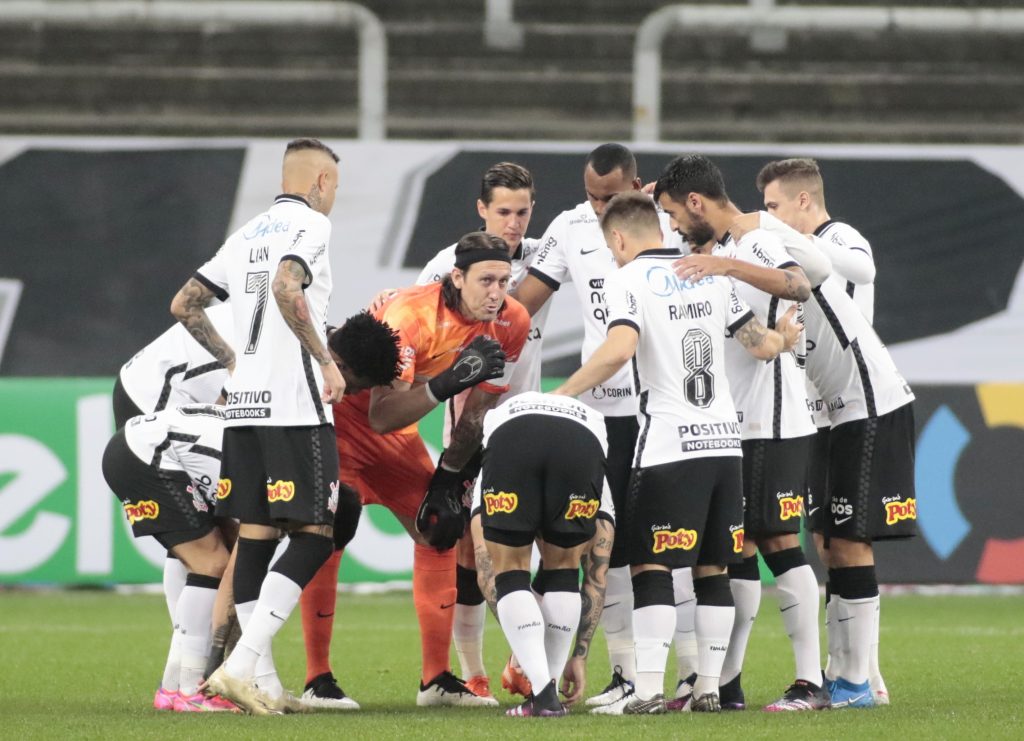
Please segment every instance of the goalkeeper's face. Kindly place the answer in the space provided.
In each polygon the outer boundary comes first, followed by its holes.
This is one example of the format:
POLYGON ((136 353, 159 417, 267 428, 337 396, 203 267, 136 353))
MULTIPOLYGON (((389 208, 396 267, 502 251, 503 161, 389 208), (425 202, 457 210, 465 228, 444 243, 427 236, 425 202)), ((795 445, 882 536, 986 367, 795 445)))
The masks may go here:
POLYGON ((452 269, 452 280, 455 286, 460 292, 460 310, 465 318, 477 321, 492 321, 496 319, 507 295, 511 273, 511 267, 508 262, 497 260, 492 261, 487 260, 471 264, 465 271, 456 268, 452 269))

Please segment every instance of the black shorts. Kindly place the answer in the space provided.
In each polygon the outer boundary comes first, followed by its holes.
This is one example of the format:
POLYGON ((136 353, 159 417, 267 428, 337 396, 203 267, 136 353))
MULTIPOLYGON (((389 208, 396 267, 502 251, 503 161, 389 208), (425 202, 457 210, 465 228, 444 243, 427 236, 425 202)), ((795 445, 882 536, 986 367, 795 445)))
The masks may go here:
POLYGON ((806 501, 804 506, 806 529, 812 532, 823 533, 828 496, 830 427, 819 428, 812 440, 810 453, 808 457, 806 501))
POLYGON ((912 404, 909 403, 885 415, 841 424, 831 430, 829 454, 829 495, 824 527, 824 537, 866 542, 888 539, 913 537, 916 533, 915 450, 915 431, 912 404))
POLYGON ((303 525, 333 525, 339 494, 339 465, 333 424, 315 426, 289 427, 255 426, 226 427, 224 431, 221 477, 217 490, 217 516, 237 518, 241 523, 274 526, 303 525))
POLYGON ((630 482, 628 528, 625 534, 631 565, 658 564, 674 569, 703 565, 723 566, 741 560, 744 538, 742 464, 740 456, 715 456, 663 464, 634 470, 630 482))
MULTIPOLYGON (((605 417, 608 449, 607 478, 612 500, 616 513, 617 527, 622 527, 625 523, 630 479, 639 431, 639 423, 635 415, 626 417, 605 417)), ((613 568, 627 566, 629 562, 629 555, 624 538, 616 538, 613 544, 609 565, 613 568)))
POLYGON ((606 460, 599 440, 576 421, 537 414, 528 414, 503 423, 491 434, 483 458, 481 486, 481 517, 485 540, 514 547, 529 545, 538 533, 547 543, 564 548, 572 548, 593 538, 602 494, 606 460))
POLYGON ((167 549, 202 538, 214 528, 214 509, 199 492, 193 493, 190 479, 184 472, 162 470, 140 460, 131 450, 126 442, 124 429, 119 429, 107 444, 102 461, 102 469, 105 480, 114 494, 121 502, 135 537, 153 536, 167 549))
POLYGON ((743 460, 744 512, 744 527, 746 536, 799 534, 807 479, 807 461, 813 435, 796 438, 776 440, 766 439, 742 441, 743 460))
POLYGON ((121 381, 119 375, 116 380, 112 395, 113 410, 116 430, 124 427, 128 420, 144 413, 131 398, 125 390, 121 381))

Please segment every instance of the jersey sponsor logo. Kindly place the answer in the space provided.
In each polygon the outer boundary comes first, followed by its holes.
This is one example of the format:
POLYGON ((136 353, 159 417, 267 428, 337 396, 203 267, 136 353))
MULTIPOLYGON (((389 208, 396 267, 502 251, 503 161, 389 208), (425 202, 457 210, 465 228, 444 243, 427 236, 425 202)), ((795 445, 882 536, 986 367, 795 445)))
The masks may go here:
POLYGON ((581 224, 597 223, 597 216, 585 211, 575 216, 570 218, 568 222, 570 226, 581 224))
POLYGON ((690 551, 694 549, 697 543, 697 534, 696 530, 681 528, 677 530, 658 530, 652 533, 653 537, 653 553, 661 553, 669 549, 690 551))
POLYGON ((627 291, 627 312, 632 316, 637 316, 639 312, 637 299, 633 293, 627 291))
POLYGON ((604 286, 604 278, 596 278, 589 281, 590 292, 589 299, 590 304, 594 318, 603 324, 607 323, 607 312, 605 308, 606 298, 603 290, 604 286))
POLYGON ((300 229, 296 234, 291 243, 291 247, 293 248, 297 245, 304 235, 306 230, 300 229))
POLYGON ((706 276, 695 282, 679 278, 671 269, 663 265, 656 265, 649 268, 645 276, 649 288, 654 295, 661 297, 666 297, 674 295, 679 292, 691 290, 699 286, 710 284, 713 280, 712 276, 706 276))
POLYGON ((130 524, 133 525, 137 522, 142 520, 151 519, 155 520, 158 516, 160 511, 159 504, 153 500, 141 500, 134 503, 126 500, 123 504, 125 514, 130 524))
POLYGON ((485 493, 483 497, 487 515, 493 515, 497 513, 504 513, 509 514, 515 511, 518 506, 518 495, 513 492, 505 492, 501 491, 496 493, 485 493))
POLYGON ((886 525, 892 526, 901 521, 908 520, 916 520, 916 498, 909 498, 905 501, 898 500, 887 501, 888 498, 883 498, 884 505, 886 513, 886 525))
POLYGON ((630 398, 633 394, 632 389, 627 387, 611 388, 599 385, 590 390, 593 398, 599 400, 607 398, 615 399, 618 398, 630 398))
POLYGON ((684 437, 688 435, 693 436, 728 435, 740 435, 740 427, 739 423, 725 422, 716 422, 714 423, 703 423, 678 426, 678 432, 680 437, 684 437))
POLYGON ((828 402, 827 406, 828 412, 833 412, 837 410, 845 408, 846 404, 842 396, 838 396, 833 400, 828 402))
POLYGON ((595 517, 601 503, 595 499, 586 500, 578 499, 571 499, 565 515, 565 520, 570 520, 579 518, 584 519, 591 519, 595 517))
POLYGON ((333 514, 336 513, 339 500, 339 495, 340 483, 336 480, 329 483, 330 490, 331 492, 328 498, 327 505, 328 510, 333 514))
POLYGON ((681 442, 681 451, 685 453, 698 452, 710 450, 718 450, 737 449, 741 448, 741 442, 737 439, 708 439, 704 440, 689 440, 681 442))
POLYGON ((550 250, 557 246, 558 242, 554 237, 549 237, 548 239, 538 251, 536 262, 541 263, 546 259, 550 250))
POLYGON ((242 236, 246 240, 270 236, 270 235, 287 233, 290 229, 290 222, 276 219, 270 215, 264 214, 260 220, 242 232, 242 236))
POLYGON ((510 403, 508 410, 509 416, 524 412, 552 412, 565 415, 570 416, 585 422, 587 421, 587 415, 584 409, 572 403, 568 398, 564 405, 552 403, 530 402, 524 402, 514 401, 510 403))
POLYGON ((295 493, 295 484, 291 481, 276 480, 272 485, 268 479, 267 486, 267 494, 268 502, 274 503, 280 501, 287 502, 293 500, 295 493))
POLYGON ((759 244, 755 242, 750 247, 752 253, 757 259, 760 262, 764 265, 771 268, 775 266, 774 260, 761 248, 759 244))
POLYGON ((733 544, 732 549, 734 553, 742 553, 744 545, 745 531, 742 526, 732 525, 730 528, 733 544))
POLYGON ((272 392, 268 390, 251 391, 229 392, 227 396, 227 401, 228 405, 260 404, 270 404, 272 400, 272 392))
POLYGON ((265 419, 271 417, 271 410, 266 407, 240 407, 226 410, 224 414, 226 420, 239 419, 265 419))
POLYGON ((794 495, 792 491, 787 492, 777 492, 776 496, 780 507, 780 520, 786 521, 795 517, 799 518, 803 511, 803 497, 800 495, 794 495))
POLYGON ((225 499, 230 495, 232 488, 232 479, 222 478, 218 480, 216 491, 216 499, 221 500, 225 499))

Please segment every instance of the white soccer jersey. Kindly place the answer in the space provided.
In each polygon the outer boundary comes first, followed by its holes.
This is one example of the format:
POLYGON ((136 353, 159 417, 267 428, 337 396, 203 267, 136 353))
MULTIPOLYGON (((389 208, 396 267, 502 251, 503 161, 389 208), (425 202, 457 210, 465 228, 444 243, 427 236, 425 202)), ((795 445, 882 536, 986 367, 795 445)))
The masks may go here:
MULTIPOLYGON (((845 291, 854 301, 869 323, 873 325, 874 299, 874 281, 876 269, 870 244, 856 229, 845 223, 830 220, 823 223, 814 232, 813 241, 832 261, 832 274, 841 282, 845 283, 845 291)), ((830 424, 825 403, 808 377, 808 397, 816 427, 828 427, 830 424)))
POLYGON ((290 259, 304 266, 308 278, 304 294, 313 324, 325 344, 326 315, 332 284, 328 252, 331 224, 327 217, 309 207, 301 197, 282 194, 268 211, 254 218, 229 237, 214 257, 199 269, 196 276, 224 301, 230 295, 235 333, 236 368, 229 381, 226 414, 228 425, 262 425, 278 427, 333 424, 333 415, 328 412, 320 398, 324 380, 319 365, 309 356, 284 320, 270 289, 280 261, 290 259))
POLYGON ((137 416, 127 422, 124 429, 126 443, 134 455, 144 463, 161 471, 184 472, 192 481, 193 504, 199 510, 212 512, 221 465, 222 437, 225 420, 223 407, 205 404, 195 404, 168 408, 157 413, 137 416))
POLYGON ((913 400, 914 396, 909 386, 900 374, 880 339, 852 299, 846 294, 844 281, 831 275, 823 284, 813 290, 813 297, 805 305, 805 329, 808 339, 807 373, 823 398, 832 428, 843 423, 886 414, 913 400))
POLYGON ((725 338, 754 317, 752 311, 738 296, 727 278, 709 276, 694 283, 678 279, 670 264, 679 257, 675 250, 650 250, 608 276, 606 285, 609 326, 630 325, 640 336, 631 369, 638 389, 640 430, 633 466, 644 467, 702 457, 741 455, 741 433, 725 368, 725 338))
MULTIPOLYGON (((141 350, 121 368, 119 375, 125 391, 138 408, 145 412, 157 412, 169 407, 195 403, 211 403, 217 400, 229 376, 229 372, 193 338, 182 324, 175 324, 141 350)), ((215 329, 230 344, 234 345, 232 313, 228 304, 218 304, 207 309, 207 313, 215 329)))
MULTIPOLYGON (((771 361, 758 360, 738 342, 728 342, 725 346, 725 367, 741 427, 743 439, 789 439, 813 434, 815 429, 808 407, 806 377, 802 367, 806 351, 805 339, 802 334, 795 352, 784 352, 771 361)), ((729 257, 755 265, 779 269, 798 264, 786 251, 777 237, 761 228, 746 233, 738 242, 728 234, 724 242, 716 247, 715 254, 729 257)), ((757 319, 767 328, 774 329, 779 318, 798 302, 778 298, 741 280, 734 280, 733 286, 739 298, 750 307, 757 319)))
MULTIPOLYGON (((588 201, 561 213, 551 224, 541 239, 541 249, 529 272, 556 291, 564 283, 572 282, 575 286, 584 314, 584 337, 580 359, 585 363, 605 338, 608 323, 604 284, 606 276, 617 268, 612 252, 608 248, 593 207, 588 201)), ((608 416, 619 417, 636 415, 637 409, 631 374, 627 366, 603 384, 585 393, 586 403, 608 416)), ((683 244, 680 236, 671 230, 668 215, 659 213, 665 247, 679 251, 683 244)))
POLYGON ((485 447, 492 433, 502 424, 523 414, 536 414, 575 421, 588 430, 596 437, 606 456, 608 446, 604 415, 575 398, 532 391, 507 399, 485 415, 483 426, 483 443, 485 447))

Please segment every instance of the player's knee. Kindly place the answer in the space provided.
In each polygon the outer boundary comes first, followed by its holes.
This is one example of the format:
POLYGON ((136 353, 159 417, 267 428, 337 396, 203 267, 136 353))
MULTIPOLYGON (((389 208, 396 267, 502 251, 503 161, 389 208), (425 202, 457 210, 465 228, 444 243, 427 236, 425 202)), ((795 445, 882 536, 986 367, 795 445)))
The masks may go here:
POLYGON ((655 605, 674 605, 674 592, 671 572, 667 570, 653 569, 638 572, 632 576, 632 583, 634 598, 634 609, 655 605))
POLYGON ((543 575, 542 581, 544 589, 544 593, 557 592, 575 592, 579 591, 579 569, 578 568, 548 569, 538 572, 538 576, 543 575))
POLYGON ((468 568, 458 563, 456 573, 457 603, 462 605, 473 606, 478 605, 484 602, 484 596, 479 585, 478 574, 477 570, 468 568))
POLYGON ((344 483, 340 483, 338 503, 335 514, 333 539, 335 548, 342 551, 355 536, 361 515, 362 509, 362 504, 357 491, 344 483))
POLYGON ((509 594, 516 591, 529 591, 530 587, 530 576, 528 570, 510 570, 495 575, 495 583, 496 599, 499 601, 509 594))
POLYGON ((289 543, 284 552, 271 569, 295 582, 300 588, 304 588, 332 554, 334 550, 333 537, 302 531, 291 533, 289 543))

